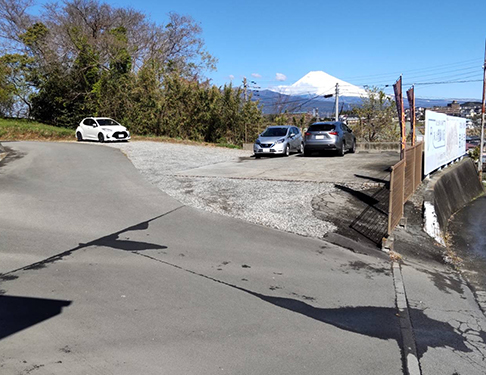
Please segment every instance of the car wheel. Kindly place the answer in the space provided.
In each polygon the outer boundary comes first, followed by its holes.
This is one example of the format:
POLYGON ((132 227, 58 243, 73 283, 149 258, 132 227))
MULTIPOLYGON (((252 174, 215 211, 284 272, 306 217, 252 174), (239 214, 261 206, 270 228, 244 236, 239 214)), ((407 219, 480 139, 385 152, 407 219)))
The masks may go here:
POLYGON ((343 142, 342 141, 341 146, 338 150, 338 156, 342 156, 340 157, 344 156, 345 152, 345 143, 343 142))
POLYGON ((302 143, 301 142, 300 147, 298 151, 300 154, 304 153, 304 144, 302 143))
POLYGON ((309 150, 304 147, 303 153, 305 157, 309 157, 311 153, 309 150))
POLYGON ((100 143, 103 143, 104 141, 104 137, 102 133, 99 133, 98 135, 98 139, 100 143))
POLYGON ((352 146, 349 151, 351 153, 355 153, 356 151, 356 141, 354 140, 352 144, 352 146))
POLYGON ((81 133, 79 132, 76 133, 77 141, 83 141, 83 138, 81 133))
POLYGON ((285 150, 284 156, 288 157, 290 154, 290 146, 291 145, 287 144, 285 150))
POLYGON ((261 157, 261 155, 255 154, 255 158, 258 159, 262 158, 261 157))

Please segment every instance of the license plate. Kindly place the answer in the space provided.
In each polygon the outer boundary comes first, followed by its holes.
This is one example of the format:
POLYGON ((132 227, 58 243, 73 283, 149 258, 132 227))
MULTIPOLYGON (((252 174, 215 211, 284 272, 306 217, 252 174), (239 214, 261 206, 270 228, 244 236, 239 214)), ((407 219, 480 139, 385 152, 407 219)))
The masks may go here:
POLYGON ((324 135, 317 135, 316 134, 315 139, 324 139, 324 135))
POLYGON ((263 149, 263 152, 267 152, 266 153, 270 152, 270 149, 263 149))

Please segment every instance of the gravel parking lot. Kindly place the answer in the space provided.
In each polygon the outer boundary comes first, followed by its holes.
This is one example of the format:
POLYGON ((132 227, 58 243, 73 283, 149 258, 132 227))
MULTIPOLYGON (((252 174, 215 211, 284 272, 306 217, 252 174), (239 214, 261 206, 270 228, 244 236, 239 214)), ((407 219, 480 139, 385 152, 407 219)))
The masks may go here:
MULTIPOLYGON (((303 158, 299 155, 293 155, 288 158, 253 159, 251 151, 238 150, 214 147, 141 141, 137 142, 110 144, 110 146, 121 149, 145 178, 168 194, 184 204, 216 213, 241 219, 254 223, 305 236, 321 238, 330 232, 337 231, 335 216, 340 216, 339 211, 349 211, 350 205, 358 214, 364 205, 336 186, 336 177, 322 178, 323 173, 315 174, 316 181, 312 181, 312 171, 320 165, 342 163, 348 158, 355 157, 356 161, 346 161, 356 167, 355 162, 364 158, 357 155, 347 155, 343 158, 303 158), (285 175, 279 180, 280 173, 276 173, 277 178, 265 178, 265 171, 285 168, 289 164, 294 164, 304 177, 295 181, 291 180, 285 175), (248 176, 249 171, 257 170, 261 168, 263 172, 248 176), (316 208, 316 198, 320 203, 316 208)), ((342 179, 344 185, 359 185, 360 189, 376 188, 376 183, 372 186, 362 181, 353 184, 348 172, 342 179)), ((386 176, 381 165, 377 171, 386 176)), ((366 159, 361 166, 371 165, 366 159)), ((383 157, 374 157, 383 163, 383 157)))

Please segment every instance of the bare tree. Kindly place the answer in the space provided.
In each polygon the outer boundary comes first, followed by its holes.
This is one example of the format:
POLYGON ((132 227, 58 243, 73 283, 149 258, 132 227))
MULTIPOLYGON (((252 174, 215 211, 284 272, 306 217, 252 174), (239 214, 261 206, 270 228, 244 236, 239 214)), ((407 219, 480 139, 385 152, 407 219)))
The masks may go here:
POLYGON ((19 52, 22 48, 22 41, 20 36, 33 24, 33 17, 27 13, 28 9, 33 5, 33 0, 0 0, 0 35, 2 52, 19 52))

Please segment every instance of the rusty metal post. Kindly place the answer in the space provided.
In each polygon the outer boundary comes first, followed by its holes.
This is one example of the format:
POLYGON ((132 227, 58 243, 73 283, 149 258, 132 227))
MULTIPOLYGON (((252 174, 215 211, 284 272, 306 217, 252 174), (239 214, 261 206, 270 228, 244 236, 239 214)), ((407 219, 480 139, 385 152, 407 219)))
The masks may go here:
POLYGON ((484 146, 483 148, 484 142, 484 126, 485 122, 486 102, 486 41, 485 43, 485 59, 483 65, 483 87, 482 100, 481 123, 481 138, 479 148, 479 158, 478 169, 480 182, 482 183, 483 158, 484 146))

